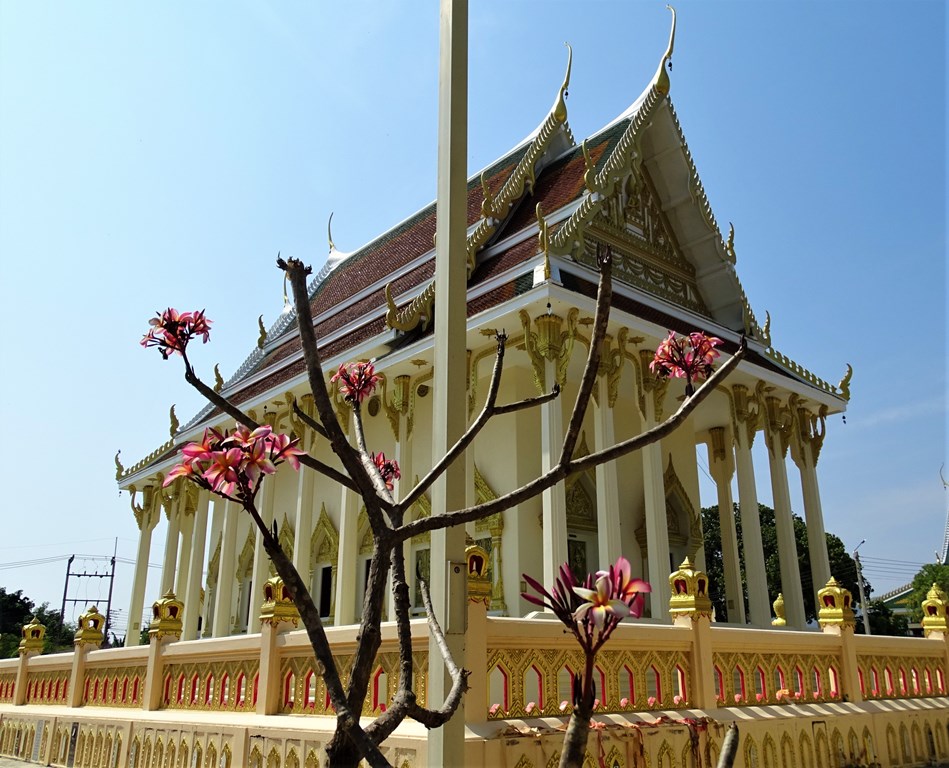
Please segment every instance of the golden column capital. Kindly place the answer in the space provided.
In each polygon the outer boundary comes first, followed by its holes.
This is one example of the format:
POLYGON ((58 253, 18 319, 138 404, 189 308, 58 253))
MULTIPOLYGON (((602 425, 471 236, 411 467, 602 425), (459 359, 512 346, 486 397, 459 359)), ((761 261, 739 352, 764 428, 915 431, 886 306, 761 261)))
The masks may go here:
POLYGON ((569 309, 566 319, 550 312, 536 317, 532 324, 530 316, 525 310, 520 310, 519 315, 524 333, 524 344, 532 365, 534 381, 539 391, 545 392, 547 388, 545 369, 545 361, 556 362, 555 382, 561 386, 565 383, 567 369, 576 339, 579 320, 579 309, 574 307, 569 309))

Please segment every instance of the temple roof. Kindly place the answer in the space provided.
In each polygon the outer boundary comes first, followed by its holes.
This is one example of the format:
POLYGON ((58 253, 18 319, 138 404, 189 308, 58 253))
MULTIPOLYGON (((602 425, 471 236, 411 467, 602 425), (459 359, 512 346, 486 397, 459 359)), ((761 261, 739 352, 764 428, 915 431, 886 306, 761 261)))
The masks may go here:
MULTIPOLYGON (((614 281, 628 284, 636 293, 659 300, 666 309, 616 294, 613 305, 669 329, 687 331, 696 326, 686 317, 705 317, 709 330, 723 329, 758 340, 764 353, 752 353, 758 364, 847 400, 846 380, 836 389, 773 350, 767 323, 762 327, 756 322, 736 272, 732 236, 726 244, 709 204, 669 96, 668 64, 674 43, 674 16, 669 45, 651 82, 623 113, 578 146, 567 122, 566 98, 572 53, 568 53, 567 71, 550 111, 527 138, 467 182, 468 317, 501 304, 532 287, 533 268, 539 258, 567 265, 592 265, 591 240, 606 241, 614 248, 614 281)), ((436 206, 433 202, 351 254, 338 251, 329 232, 330 256, 309 284, 310 305, 324 361, 376 338, 391 346, 429 332, 434 300, 434 242, 436 206)), ((223 394, 240 405, 303 373, 300 342, 293 311, 281 315, 234 375, 223 386, 223 394)), ((563 271, 561 284, 580 295, 595 291, 595 274, 585 280, 563 271)), ((156 461, 173 446, 169 442, 124 475, 156 461)), ((213 414, 208 406, 180 430, 186 432, 213 414)))

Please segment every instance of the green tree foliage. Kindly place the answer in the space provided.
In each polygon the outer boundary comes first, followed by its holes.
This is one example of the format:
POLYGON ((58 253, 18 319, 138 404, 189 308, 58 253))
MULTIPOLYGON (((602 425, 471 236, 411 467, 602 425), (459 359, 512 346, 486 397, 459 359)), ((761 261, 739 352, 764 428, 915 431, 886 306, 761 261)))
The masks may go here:
POLYGON ((911 586, 912 590, 906 599, 906 603, 910 606, 912 621, 918 623, 922 618, 922 602, 926 599, 928 591, 934 583, 938 584, 942 590, 949 594, 949 566, 941 563, 928 563, 923 566, 913 579, 911 586))
POLYGON ((22 626, 30 622, 34 615, 47 628, 44 652, 49 653, 72 649, 75 627, 68 623, 63 623, 60 611, 50 610, 48 602, 38 606, 20 591, 8 592, 0 586, 0 658, 16 657, 20 640, 22 626))
MULTIPOLYGON (((880 599, 869 601, 868 613, 872 634, 879 635, 905 636, 909 634, 909 622, 907 616, 895 613, 880 599)), ((863 633, 862 618, 858 618, 856 632, 863 633)))
MULTIPOLYGON (((719 621, 729 620, 724 591, 724 580, 719 513, 717 505, 701 510, 705 543, 706 567, 712 594, 711 598, 719 621)), ((774 510, 759 503, 759 513, 766 570, 769 587, 769 600, 773 602, 782 590, 774 510)), ((841 540, 835 535, 826 533, 831 575, 853 594, 854 602, 859 604, 859 593, 856 581, 856 566, 841 540)), ((798 562, 802 580, 805 616, 808 621, 816 620, 814 589, 810 579, 810 556, 807 541, 806 523, 797 514, 793 516, 798 562)), ((748 602, 742 541, 742 530, 738 504, 733 509, 739 547, 743 592, 747 615, 748 602)), ((869 597, 870 586, 864 579, 864 587, 869 597)))

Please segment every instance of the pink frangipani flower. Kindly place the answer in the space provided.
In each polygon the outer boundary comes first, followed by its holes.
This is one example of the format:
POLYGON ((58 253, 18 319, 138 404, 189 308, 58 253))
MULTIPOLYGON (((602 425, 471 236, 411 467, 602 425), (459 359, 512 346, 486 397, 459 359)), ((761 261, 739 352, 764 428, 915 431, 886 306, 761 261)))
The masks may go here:
POLYGON ((694 391, 694 383, 703 380, 712 374, 714 360, 721 354, 714 348, 723 343, 721 339, 698 332, 693 332, 685 337, 678 336, 670 329, 668 337, 661 342, 649 367, 654 374, 661 378, 684 378, 686 382, 686 396, 691 396, 694 391))
POLYGON ((212 429, 206 430, 200 442, 189 443, 182 448, 182 461, 169 472, 163 485, 167 485, 180 477, 184 477, 217 494, 243 502, 253 500, 262 476, 276 473, 276 466, 286 460, 295 469, 299 468, 299 457, 306 454, 297 447, 298 440, 283 434, 274 434, 271 427, 266 425, 252 429, 240 425, 232 433, 212 429))
POLYGON ((394 480, 401 479, 401 473, 397 461, 393 460, 387 459, 384 453, 381 452, 377 454, 372 454, 372 459, 380 474, 388 490, 393 490, 394 486, 394 480))
POLYGON ((150 328, 140 342, 143 347, 157 347, 164 360, 173 354, 183 355, 190 340, 200 335, 204 343, 208 342, 211 321, 205 317, 204 310, 180 313, 176 309, 169 307, 164 312, 156 313, 156 317, 149 320, 150 328))
POLYGON ((612 597, 613 591, 611 581, 607 575, 596 579, 594 590, 581 587, 574 587, 573 592, 583 600, 572 616, 577 623, 581 623, 589 615, 598 630, 603 630, 607 616, 611 615, 621 620, 629 615, 629 607, 623 600, 612 597))
POLYGON ((331 377, 331 381, 338 384, 339 390, 347 401, 357 405, 373 394, 379 379, 371 362, 352 362, 340 365, 336 374, 331 377))

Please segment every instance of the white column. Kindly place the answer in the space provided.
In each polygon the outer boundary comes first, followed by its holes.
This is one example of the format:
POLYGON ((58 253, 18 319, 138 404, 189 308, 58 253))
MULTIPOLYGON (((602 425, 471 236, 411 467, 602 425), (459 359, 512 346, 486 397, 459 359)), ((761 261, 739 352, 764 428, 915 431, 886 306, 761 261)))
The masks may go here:
MULTIPOLYGON (((669 584, 670 566, 670 554, 662 458, 661 441, 644 447, 642 453, 646 531, 647 535, 648 580, 652 588, 650 595, 650 616, 655 619, 669 619, 669 602, 671 595, 669 584)), ((645 422, 647 428, 656 424, 656 408, 652 392, 647 392, 645 398, 646 411, 645 422)))
MULTIPOLYGON (((250 607, 247 629, 247 634, 260 632, 260 605, 263 600, 263 585, 269 577, 270 558, 264 547, 263 534, 252 521, 252 525, 256 535, 255 539, 254 558, 251 586, 250 607)), ((266 526, 270 528, 274 519, 274 502, 277 473, 266 478, 262 484, 258 492, 256 501, 259 515, 266 526)))
POLYGON ((813 588, 815 595, 815 605, 817 605, 817 591, 823 588, 833 575, 830 569, 828 551, 816 470, 816 458, 813 444, 804 444, 803 455, 798 466, 800 474, 807 530, 813 588))
POLYGON ((778 424, 780 405, 777 397, 767 397, 766 402, 768 416, 765 434, 768 452, 781 578, 781 591, 784 597, 787 626, 796 629, 804 629, 806 625, 797 549, 791 507, 785 460, 788 444, 778 424))
POLYGON ((141 511, 137 516, 140 532, 139 543, 133 580, 132 592, 128 612, 127 628, 125 640, 125 647, 136 646, 140 644, 141 626, 144 604, 144 600, 149 562, 152 532, 156 525, 161 513, 155 509, 157 496, 153 497, 151 488, 147 488, 141 511))
POLYGON ((183 600, 189 581, 191 555, 193 544, 194 521, 193 512, 188 509, 189 505, 186 493, 180 510, 179 524, 180 534, 180 542, 174 588, 177 598, 183 600))
MULTIPOLYGON (((198 637, 199 618, 204 610, 201 598, 207 534, 208 512, 211 494, 207 491, 199 490, 192 528, 193 532, 188 577, 184 594, 180 599, 184 601, 183 640, 192 640, 198 637)), ((210 601, 210 595, 205 595, 205 602, 210 601)))
MULTIPOLYGON (((312 586, 310 541, 313 527, 313 498, 316 472, 302 465, 298 472, 296 502, 294 518, 294 541, 292 557, 292 563, 309 589, 312 586)), ((300 448, 307 451, 313 451, 317 441, 317 435, 302 424, 295 425, 295 430, 300 436, 300 448)), ((314 414, 313 395, 303 395, 298 402, 298 406, 311 418, 314 414)))
POLYGON ((768 595, 768 588, 761 533, 757 494, 751 450, 751 439, 743 425, 736 430, 735 451, 736 468, 738 477, 739 499, 745 567, 745 580, 748 592, 748 620, 750 624, 760 627, 770 627, 771 615, 771 607, 768 595))
POLYGON ((744 624, 746 620, 740 568, 738 544, 731 486, 731 482, 734 472, 734 462, 731 447, 732 436, 726 428, 718 427, 710 430, 710 442, 708 446, 708 460, 711 474, 716 484, 723 563, 725 601, 728 614, 727 618, 730 623, 744 624))
MULTIPOLYGON (((568 561, 565 483, 562 481, 542 492, 542 515, 543 525, 542 542, 544 558, 543 576, 542 583, 548 588, 555 583, 561 565, 568 561)), ((541 405, 541 472, 546 473, 556 464, 560 457, 563 443, 564 431, 561 398, 556 398, 541 405)), ((556 363, 550 360, 545 360, 545 382, 549 391, 556 379, 556 363)))
POLYGON ((218 559, 218 570, 217 581, 213 595, 209 591, 202 607, 202 622, 201 637, 212 637, 213 615, 213 610, 216 605, 217 593, 217 586, 220 582, 220 558, 223 553, 223 540, 222 536, 224 513, 226 501, 220 497, 214 497, 214 502, 209 540, 208 565, 208 576, 210 576, 210 564, 218 545, 218 541, 221 540, 221 554, 218 559))
POLYGON ((223 637, 230 635, 232 609, 237 537, 237 531, 239 523, 239 516, 242 512, 241 508, 233 502, 228 501, 224 507, 223 518, 223 537, 219 565, 219 569, 212 630, 212 637, 223 637))
POLYGON ((829 559, 816 468, 825 433, 826 411, 822 408, 816 416, 803 407, 793 395, 788 402, 794 416, 792 438, 790 442, 791 456, 799 471, 807 532, 812 586, 815 604, 819 604, 817 593, 833 575, 830 570, 829 559))
POLYGON ((356 583, 364 577, 358 565, 358 520, 357 495, 345 488, 341 488, 341 499, 339 535, 339 548, 337 566, 337 580, 334 586, 335 596, 334 625, 338 627, 355 622, 356 583))
MULTIPOLYGON (((598 569, 605 569, 616 562, 621 553, 621 536, 617 461, 611 461, 596 467, 597 520, 598 532, 598 569)), ((594 438, 596 451, 607 448, 615 444, 614 409, 609 400, 608 377, 602 373, 598 378, 598 404, 594 414, 594 438)), ((609 347, 608 341, 604 346, 609 347)))
POLYGON ((315 478, 315 471, 301 465, 297 480, 297 494, 294 524, 294 545, 292 561, 294 566, 310 589, 312 576, 310 572, 311 562, 310 541, 313 527, 313 502, 315 478))
MULTIPOLYGON (((172 499, 164 505, 169 525, 166 538, 163 563, 161 587, 162 596, 168 592, 174 590, 176 563, 180 532, 179 523, 183 508, 183 493, 179 490, 172 499)), ((180 489, 180 484, 185 481, 179 479, 177 485, 180 489)))
MULTIPOLYGON (((412 464, 412 447, 408 427, 408 419, 405 413, 400 413, 398 417, 398 433, 395 451, 395 459, 399 466, 401 475, 401 479, 394 481, 393 498, 397 500, 402 498, 414 485, 414 478, 412 464)), ((407 584, 411 590, 414 581, 414 564, 410 562, 411 554, 411 540, 403 542, 402 548, 405 563, 406 579, 407 584)), ((389 620, 395 620, 395 599, 391 587, 391 572, 387 585, 389 589, 387 608, 389 620)))

